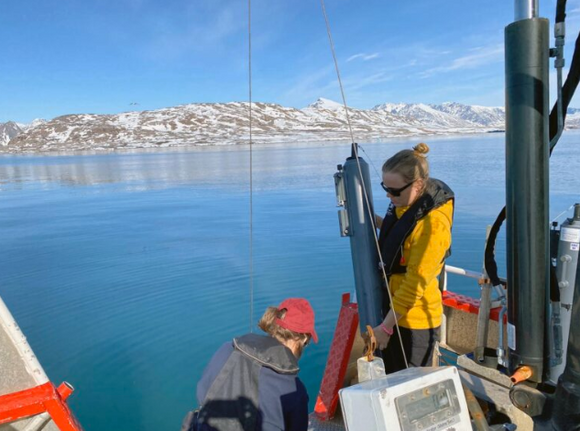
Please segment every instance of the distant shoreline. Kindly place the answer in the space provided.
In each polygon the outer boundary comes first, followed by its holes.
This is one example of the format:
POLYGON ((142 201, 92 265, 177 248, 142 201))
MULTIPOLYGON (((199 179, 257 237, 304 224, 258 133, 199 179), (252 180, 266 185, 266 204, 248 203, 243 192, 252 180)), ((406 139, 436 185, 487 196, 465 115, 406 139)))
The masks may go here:
MULTIPOLYGON (((217 143, 213 142, 192 144, 184 143, 164 143, 160 145, 150 144, 131 146, 107 147, 76 149, 24 150, 10 151, 0 145, 0 157, 21 156, 49 156, 80 155, 102 155, 116 153, 145 152, 162 152, 168 150, 197 150, 221 148, 238 148, 250 145, 249 140, 239 142, 217 143)), ((454 133, 432 133, 391 136, 360 136, 357 142, 363 144, 372 144, 398 140, 424 140, 436 138, 441 138, 482 135, 504 133, 504 129, 461 131, 454 133)), ((297 136, 291 139, 254 140, 252 146, 261 147, 272 145, 287 145, 336 144, 351 144, 351 139, 331 137, 315 139, 301 139, 297 136)))

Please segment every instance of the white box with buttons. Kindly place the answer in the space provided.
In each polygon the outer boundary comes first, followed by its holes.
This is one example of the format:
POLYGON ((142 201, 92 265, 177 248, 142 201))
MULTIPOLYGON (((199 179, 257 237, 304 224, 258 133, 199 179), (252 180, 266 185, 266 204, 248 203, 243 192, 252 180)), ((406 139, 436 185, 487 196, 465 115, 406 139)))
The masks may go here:
POLYGON ((411 368, 391 374, 382 379, 368 381, 340 390, 340 398, 345 425, 348 431, 471 431, 472 427, 465 398, 458 371, 455 367, 424 367, 420 368, 411 368))

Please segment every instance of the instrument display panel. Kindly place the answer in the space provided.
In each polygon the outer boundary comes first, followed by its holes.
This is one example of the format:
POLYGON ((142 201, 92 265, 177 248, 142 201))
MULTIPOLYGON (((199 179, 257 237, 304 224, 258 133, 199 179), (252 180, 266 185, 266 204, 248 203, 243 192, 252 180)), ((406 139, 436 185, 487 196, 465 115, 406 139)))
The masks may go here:
POLYGON ((443 430, 452 425, 459 422, 460 407, 458 397, 452 380, 448 379, 400 396, 395 399, 400 425, 403 431, 432 431, 443 430))

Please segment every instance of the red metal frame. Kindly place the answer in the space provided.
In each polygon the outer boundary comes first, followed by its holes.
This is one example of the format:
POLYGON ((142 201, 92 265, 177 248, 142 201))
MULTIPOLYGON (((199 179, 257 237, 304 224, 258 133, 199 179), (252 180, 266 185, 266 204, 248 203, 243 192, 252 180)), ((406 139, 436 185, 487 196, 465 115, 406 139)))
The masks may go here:
POLYGON ((328 357, 326 366, 318 397, 315 406, 315 412, 318 418, 324 421, 332 419, 336 410, 339 398, 338 391, 342 388, 348 365, 349 359, 359 323, 358 307, 356 303, 350 303, 350 294, 342 294, 342 305, 328 357))
MULTIPOLYGON (((443 304, 452 308, 473 314, 479 314, 480 300, 464 295, 461 295, 450 291, 443 291, 442 294, 443 300, 443 304)), ((501 310, 501 307, 497 307, 490 310, 490 319, 492 320, 499 321, 499 314, 501 310)), ((507 322, 507 316, 504 316, 504 323, 507 322)))
MULTIPOLYGON (((346 372, 359 321, 358 308, 356 303, 350 303, 350 294, 343 294, 342 299, 342 305, 330 350, 318 397, 315 406, 315 413, 320 420, 324 421, 332 419, 336 410, 339 398, 338 392, 342 387, 346 372)), ((478 299, 448 291, 443 291, 443 305, 475 315, 479 313, 480 303, 478 299)), ((490 309, 490 319, 498 321, 501 307, 490 309)), ((507 316, 504 316, 504 321, 507 321, 507 316)))
POLYGON ((65 401, 72 392, 72 387, 65 383, 61 384, 57 390, 53 384, 49 382, 29 389, 0 396, 0 425, 31 416, 47 412, 50 416, 58 428, 62 431, 82 431, 82 428, 67 405, 65 401))

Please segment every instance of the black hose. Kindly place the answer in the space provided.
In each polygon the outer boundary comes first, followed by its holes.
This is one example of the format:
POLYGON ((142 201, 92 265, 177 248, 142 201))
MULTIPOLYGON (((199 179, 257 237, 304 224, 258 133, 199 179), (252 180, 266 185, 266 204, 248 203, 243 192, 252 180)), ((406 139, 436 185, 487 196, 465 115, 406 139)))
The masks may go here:
POLYGON ((498 270, 494 252, 498 233, 506 217, 506 208, 505 205, 497 217, 489 233, 485 250, 484 263, 486 272, 493 286, 496 286, 502 284, 498 275, 498 270))
POLYGON ((558 0, 557 3, 556 7, 556 11, 555 22, 558 23, 563 23, 565 20, 566 15, 565 11, 566 7, 566 1, 568 0, 558 0))
MULTIPOLYGON (((567 110, 580 80, 580 33, 576 39, 574 52, 569 72, 566 80, 562 88, 562 100, 563 120, 565 120, 567 114, 567 110)), ((549 130, 550 142, 556 136, 558 129, 557 106, 555 105, 552 109, 549 119, 549 130)), ((551 154, 557 142, 553 142, 550 148, 550 154, 551 154)))

